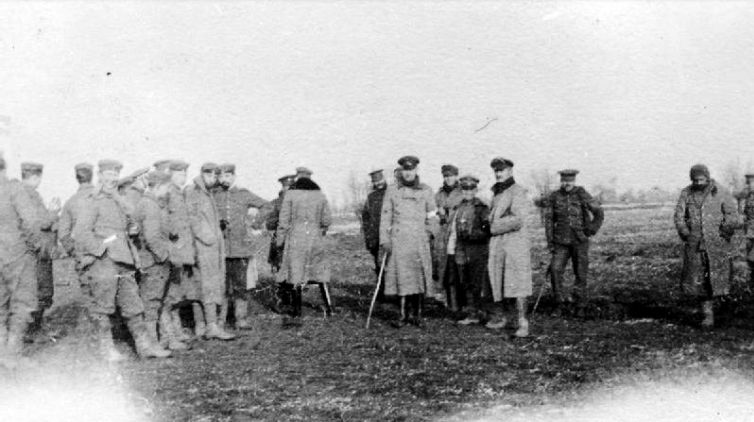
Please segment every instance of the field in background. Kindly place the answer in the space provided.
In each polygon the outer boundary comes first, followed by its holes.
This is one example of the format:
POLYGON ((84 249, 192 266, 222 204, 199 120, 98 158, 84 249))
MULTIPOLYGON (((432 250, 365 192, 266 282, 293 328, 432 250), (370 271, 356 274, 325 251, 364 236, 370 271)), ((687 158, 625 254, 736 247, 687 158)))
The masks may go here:
MULTIPOLYGON (((680 251, 669 208, 607 210, 605 228, 595 237, 591 254, 592 302, 587 320, 549 317, 549 287, 532 322, 531 338, 510 340, 511 328, 500 334, 481 327, 458 327, 438 305, 430 305, 426 327, 395 330, 387 322, 396 315, 391 305, 378 307, 372 328, 363 328, 373 284, 372 260, 364 248, 357 224, 344 222, 333 227, 330 235, 334 294, 339 313, 326 320, 319 309, 316 292, 310 290, 303 328, 282 330, 280 318, 268 309, 272 292, 268 269, 261 263, 262 285, 253 295, 255 328, 233 343, 196 342, 193 349, 166 361, 132 361, 118 366, 116 372, 134 399, 147 408, 150 421, 350 420, 392 421, 461 420, 486 417, 484 409, 501 409, 510 413, 531 406, 539 408, 578 403, 585 393, 631 382, 731 374, 751 380, 754 354, 739 349, 753 339, 750 289, 745 283, 745 265, 739 262, 734 294, 719 303, 718 327, 711 332, 695 328, 700 318, 693 305, 679 296, 680 251)), ((47 334, 30 347, 30 357, 62 356, 67 367, 90 367, 92 348, 76 302, 77 285, 69 274, 67 261, 56 262, 58 297, 47 334)), ((548 260, 542 229, 533 217, 535 292, 541 288, 548 260)))

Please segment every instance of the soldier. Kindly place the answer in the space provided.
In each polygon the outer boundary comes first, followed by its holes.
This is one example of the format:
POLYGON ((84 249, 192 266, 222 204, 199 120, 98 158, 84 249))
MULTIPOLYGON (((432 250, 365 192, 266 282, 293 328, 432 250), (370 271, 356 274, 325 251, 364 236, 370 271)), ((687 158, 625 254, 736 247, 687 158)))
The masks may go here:
MULTIPOLYGON (((518 317, 518 328, 514 335, 518 337, 526 337, 529 333, 529 324, 526 316, 527 300, 532 291, 532 280, 530 242, 527 226, 527 217, 529 213, 529 200, 526 189, 517 184, 513 176, 513 161, 498 156, 492 160, 491 165, 495 174, 496 182, 492 189, 494 195, 489 219, 491 237, 489 247, 489 278, 494 302, 499 302, 504 298, 515 298, 518 317)), ((486 326, 493 329, 500 329, 505 327, 507 321, 504 317, 498 320, 488 322, 486 326)))
POLYGON ((27 192, 18 181, 8 179, 6 175, 6 164, 4 159, 0 156, 0 234, 0 307, 0 359, 9 360, 7 364, 12 365, 19 359, 23 345, 22 339, 31 318, 31 312, 37 309, 37 283, 35 266, 37 253, 40 247, 40 216, 27 192))
MULTIPOLYGON (((293 289, 291 293, 293 305, 291 317, 283 322, 287 325, 301 325, 302 290, 304 285, 310 282, 328 283, 330 279, 329 267, 325 256, 324 245, 325 235, 331 223, 331 215, 327 200, 320 188, 311 178, 312 171, 304 167, 298 167, 296 180, 285 194, 281 208, 276 240, 279 247, 284 247, 283 261, 278 276, 279 281, 285 281, 293 289)), ((329 305, 329 300, 324 285, 319 284, 324 301, 329 305)))
POLYGON ((220 227, 223 234, 225 245, 226 284, 228 295, 233 302, 236 329, 251 329, 248 319, 247 284, 247 272, 250 259, 254 259, 254 252, 252 243, 247 233, 248 214, 251 209, 260 209, 267 205, 267 201, 246 189, 235 186, 236 168, 234 164, 224 164, 220 167, 220 175, 219 186, 213 190, 214 199, 217 206, 220 220, 220 227))
POLYGON ((190 338, 184 334, 178 306, 187 303, 192 305, 195 335, 200 338, 204 335, 206 328, 200 303, 201 295, 200 280, 192 274, 195 263, 195 252, 193 236, 189 219, 189 215, 184 193, 184 187, 186 183, 188 163, 180 160, 172 160, 169 165, 169 172, 171 179, 168 196, 168 219, 170 230, 169 238, 171 245, 169 254, 170 268, 170 281, 168 289, 173 296, 180 298, 179 303, 170 310, 174 331, 181 341, 186 341, 190 338))
POLYGON ((128 202, 117 191, 117 183, 122 164, 114 160, 101 160, 98 164, 98 173, 100 185, 83 211, 72 231, 78 252, 82 254, 82 266, 87 270, 82 288, 87 294, 89 312, 97 330, 101 350, 108 361, 118 361, 124 358, 114 348, 109 317, 119 309, 134 339, 138 355, 142 358, 171 356, 171 352, 160 347, 147 329, 144 319, 144 307, 139 295, 135 275, 140 266, 138 252, 132 242, 132 237, 138 235, 139 228, 131 219, 133 212, 128 202))
POLYGON ((451 311, 457 312, 460 304, 456 302, 457 296, 456 292, 451 290, 456 286, 459 275, 454 256, 449 256, 447 243, 450 232, 449 227, 450 217, 453 211, 460 203, 463 197, 458 180, 458 168, 450 164, 446 164, 441 167, 443 179, 443 185, 435 195, 435 199, 439 221, 439 228, 433 242, 433 261, 436 280, 440 282, 445 294, 444 300, 451 311))
MULTIPOLYGON (((289 188, 295 179, 295 175, 288 175, 277 179, 281 184, 281 189, 278 196, 271 203, 272 209, 267 218, 265 224, 266 229, 272 233, 268 258, 268 262, 273 273, 278 273, 282 261, 284 245, 277 247, 277 231, 280 211, 285 193, 289 188)), ((280 307, 288 307, 292 306, 292 298, 291 296, 292 288, 287 284, 286 279, 278 282, 276 294, 280 307)))
POLYGON ((29 327, 29 331, 33 333, 40 330, 42 326, 44 312, 52 306, 54 293, 53 270, 53 260, 57 246, 57 225, 60 208, 60 202, 58 198, 52 199, 49 209, 45 204, 37 189, 42 180, 43 164, 26 162, 21 164, 21 174, 22 184, 33 203, 41 221, 41 247, 37 255, 36 268, 38 292, 38 306, 36 311, 32 312, 33 320, 29 327))
POLYGON ((732 240, 736 229, 742 226, 734 199, 725 189, 719 186, 710 176, 708 168, 701 163, 691 167, 689 174, 692 184, 684 188, 681 193, 675 209, 674 222, 679 235, 683 243, 683 267, 681 285, 683 292, 696 297, 701 301, 701 306, 704 317, 701 326, 710 329, 714 324, 713 298, 728 294, 733 274, 733 257, 739 247, 732 240))
POLYGON ((459 298, 451 298, 453 303, 466 303, 465 317, 457 323, 463 325, 476 324, 486 318, 483 312, 482 299, 482 292, 487 282, 489 230, 489 207, 477 197, 479 179, 471 175, 465 175, 459 181, 463 197, 460 204, 449 215, 449 234, 447 242, 447 252, 449 257, 453 257, 457 266, 458 274, 457 283, 447 292, 454 292, 459 298))
POLYGON ((77 192, 64 204, 58 224, 58 235, 61 244, 68 255, 74 257, 79 258, 75 253, 75 243, 72 237, 72 230, 81 214, 88 201, 92 196, 95 188, 92 184, 93 172, 93 166, 88 163, 79 163, 74 167, 76 180, 80 184, 77 192))
POLYGON ((170 312, 180 299, 176 294, 176 290, 169 290, 168 286, 171 266, 169 259, 171 244, 169 239, 170 231, 167 204, 171 178, 169 174, 163 172, 153 171, 146 175, 148 188, 137 205, 135 221, 141 226, 139 255, 142 267, 139 291, 144 307, 144 315, 147 328, 153 338, 158 338, 158 318, 160 322, 160 330, 159 335, 162 344, 166 345, 169 350, 187 350, 187 345, 180 340, 172 322, 170 312))
POLYGON ((740 205, 738 210, 743 213, 744 221, 744 233, 746 240, 746 259, 749 269, 749 282, 750 288, 754 288, 754 173, 748 173, 745 175, 746 181, 746 187, 736 195, 740 205))
POLYGON ((398 162, 402 169, 398 183, 387 188, 381 213, 380 232, 380 245, 383 253, 388 255, 385 273, 385 295, 398 295, 400 299, 400 319, 393 324, 397 329, 408 323, 421 326, 421 314, 423 303, 423 294, 432 298, 432 268, 429 233, 427 229, 430 219, 436 217, 436 205, 430 187, 420 181, 417 172, 418 158, 414 156, 404 156, 398 162), (407 302, 410 309, 407 314, 407 302))
MULTIPOLYGON (((387 183, 383 174, 383 170, 379 169, 369 173, 372 183, 373 190, 368 195, 361 213, 362 231, 367 249, 373 257, 375 266, 375 273, 379 276, 381 264, 379 254, 379 232, 381 213, 383 200, 387 187, 387 183)), ((384 301, 384 283, 377 282, 380 286, 377 298, 380 302, 384 301)))
POLYGON ((142 198, 147 186, 147 183, 145 177, 150 168, 146 167, 137 170, 124 178, 120 179, 118 183, 118 187, 119 193, 125 197, 134 210, 142 198))
POLYGON ((236 336, 225 331, 218 323, 218 316, 223 314, 223 307, 227 302, 225 283, 225 258, 224 243, 220 226, 217 208, 210 190, 217 184, 217 174, 218 166, 213 163, 204 163, 201 168, 201 174, 195 178, 192 184, 186 188, 185 197, 197 255, 196 270, 201 281, 201 297, 206 325, 206 331, 204 335, 205 339, 233 340, 236 336))
POLYGON ((583 187, 574 185, 578 170, 567 169, 559 172, 561 183, 560 189, 552 192, 543 204, 546 208, 545 217, 545 226, 548 245, 552 255, 550 267, 551 280, 556 307, 553 315, 558 316, 562 312, 563 296, 563 276, 568 260, 572 260, 573 270, 575 275, 574 292, 573 296, 576 302, 576 316, 584 316, 588 298, 587 289, 589 238, 597 233, 604 221, 604 213, 599 202, 592 197, 583 187))

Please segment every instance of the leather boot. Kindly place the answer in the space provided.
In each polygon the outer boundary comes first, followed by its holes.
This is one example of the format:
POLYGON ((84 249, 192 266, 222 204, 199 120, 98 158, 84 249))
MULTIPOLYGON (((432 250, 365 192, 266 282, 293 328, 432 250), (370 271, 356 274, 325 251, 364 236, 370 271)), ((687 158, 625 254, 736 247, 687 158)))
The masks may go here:
POLYGON ((251 325, 248 320, 248 302, 243 299, 234 299, 234 305, 235 327, 238 329, 252 329, 251 325))
POLYGON ((177 340, 183 342, 190 341, 192 337, 187 332, 183 327, 179 309, 175 308, 169 312, 169 321, 172 325, 171 326, 172 332, 174 332, 177 340))
POLYGON ((178 339, 176 334, 173 329, 171 318, 169 312, 163 312, 160 317, 160 327, 161 339, 160 345, 170 350, 177 351, 188 350, 189 348, 187 345, 178 339))
POLYGON ((218 305, 219 315, 217 322, 217 325, 224 330, 227 324, 228 310, 228 300, 229 299, 225 298, 222 303, 223 304, 218 305))
POLYGON ((105 361, 112 363, 119 362, 126 360, 126 357, 118 351, 115 347, 112 336, 111 325, 108 315, 95 315, 93 318, 93 324, 95 328, 99 345, 100 352, 105 361))
POLYGON ((292 305, 290 309, 290 313, 288 317, 283 320, 283 327, 298 327, 303 324, 302 317, 302 286, 298 286, 292 287, 291 292, 291 297, 292 305))
POLYGON ((151 335, 141 313, 139 315, 132 317, 127 320, 127 325, 134 339, 137 354, 141 359, 150 358, 163 358, 170 357, 173 353, 169 350, 163 349, 151 335))
POLYGON ((529 334, 529 325, 528 320, 524 317, 519 317, 518 322, 518 328, 516 332, 515 331, 514 336, 520 338, 527 337, 529 334))
MULTIPOLYGON (((205 320, 207 316, 201 305, 195 302, 192 306, 194 322, 195 323, 194 330, 195 337, 199 338, 204 336, 206 332, 206 327, 205 320)), ((212 310, 214 313, 214 306, 212 310)))
POLYGON ((217 305, 212 303, 205 303, 204 306, 207 323, 206 326, 206 331, 204 335, 204 339, 216 339, 225 341, 234 340, 236 336, 223 330, 217 323, 217 311, 216 309, 217 305))
POLYGON ((704 317, 703 321, 701 323, 702 328, 712 328, 714 325, 714 318, 713 301, 709 300, 702 302, 702 309, 704 317))

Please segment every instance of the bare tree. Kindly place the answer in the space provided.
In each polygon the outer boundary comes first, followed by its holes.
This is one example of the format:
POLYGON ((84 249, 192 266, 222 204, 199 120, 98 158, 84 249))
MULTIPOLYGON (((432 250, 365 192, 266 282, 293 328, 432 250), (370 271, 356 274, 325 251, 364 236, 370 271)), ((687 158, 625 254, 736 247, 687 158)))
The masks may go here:
POLYGON ((361 213, 365 203, 369 190, 370 185, 368 181, 361 180, 355 172, 351 171, 348 178, 347 185, 346 204, 343 206, 349 208, 361 222, 361 213))

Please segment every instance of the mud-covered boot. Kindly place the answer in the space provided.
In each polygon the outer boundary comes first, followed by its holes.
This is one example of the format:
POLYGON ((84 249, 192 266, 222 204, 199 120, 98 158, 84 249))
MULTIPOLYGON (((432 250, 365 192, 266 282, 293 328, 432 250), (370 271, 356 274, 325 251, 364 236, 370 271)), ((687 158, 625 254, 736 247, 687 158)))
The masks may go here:
POLYGON ((184 329, 179 309, 175 308, 169 312, 169 321, 171 324, 171 330, 175 335, 177 340, 183 342, 191 341, 192 337, 189 333, 188 329, 184 329))
POLYGON ((152 337, 143 319, 143 315, 138 315, 128 319, 127 324, 135 343, 137 355, 142 359, 149 358, 166 358, 171 356, 172 352, 163 348, 157 343, 156 339, 152 337))
POLYGON ((163 312, 160 317, 160 345, 164 348, 174 351, 181 351, 189 349, 188 345, 179 340, 178 339, 176 334, 173 329, 173 325, 169 313, 163 312))
POLYGON ((248 302, 243 299, 234 299, 234 305, 235 327, 238 329, 242 329, 247 330, 252 328, 252 327, 248 320, 248 302))
POLYGON ((283 327, 299 327, 303 325, 302 314, 302 286, 296 286, 295 288, 291 288, 291 300, 292 304, 289 315, 286 316, 283 321, 283 327))
POLYGON ((194 303, 192 306, 194 322, 194 330, 195 338, 200 338, 205 336, 206 332, 206 327, 205 320, 206 316, 200 304, 194 303))
POLYGON ((109 318, 107 315, 98 315, 93 317, 93 323, 95 327, 99 349, 101 354, 105 361, 112 363, 120 362, 128 359, 116 349, 112 336, 111 326, 109 318))
POLYGON ((228 311, 228 298, 224 299, 222 304, 218 305, 219 316, 218 317, 217 324, 221 329, 225 330, 227 325, 228 311))
POLYGON ((216 305, 211 303, 205 303, 204 306, 207 323, 206 326, 206 331, 204 335, 204 339, 216 339, 225 341, 234 340, 236 336, 223 330, 217 323, 217 314, 216 305))
POLYGON ((521 316, 518 320, 518 328, 516 332, 515 331, 514 336, 519 338, 528 337, 529 333, 529 323, 527 319, 521 316))
POLYGON ((704 317, 703 321, 701 323, 701 328, 712 328, 714 325, 714 318, 713 301, 703 301, 702 304, 702 309, 704 317))

